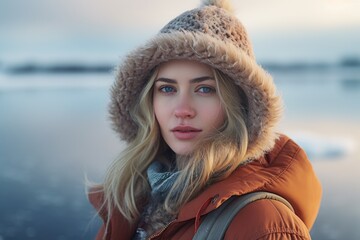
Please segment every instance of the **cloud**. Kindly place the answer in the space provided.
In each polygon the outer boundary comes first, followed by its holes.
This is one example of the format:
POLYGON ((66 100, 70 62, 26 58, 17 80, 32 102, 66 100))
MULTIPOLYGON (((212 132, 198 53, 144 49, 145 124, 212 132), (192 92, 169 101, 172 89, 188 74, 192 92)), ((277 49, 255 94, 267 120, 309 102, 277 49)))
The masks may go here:
POLYGON ((135 28, 154 27, 160 24, 164 24, 173 17, 183 11, 195 7, 190 0, 180 2, 178 1, 174 3, 170 1, 158 0, 136 0, 132 1, 116 0, 69 0, 55 1, 33 0, 24 1, 16 0, 2 0, 0 4, 0 26, 7 29, 14 28, 22 28, 25 26, 50 26, 62 29, 75 30, 87 30, 100 31, 104 30, 109 31, 116 31, 118 27, 128 29, 135 28))
MULTIPOLYGON (((67 0, 57 1, 35 0, 22 1, 18 0, 2 0, 0 4, 0 26, 5 27, 20 28, 33 25, 55 27, 72 31, 115 31, 119 29, 138 29, 147 28, 158 29, 178 14, 198 6, 201 1, 187 0, 179 1, 157 0, 134 0, 130 1, 120 0, 67 0)), ((315 28, 356 25, 360 26, 360 15, 357 10, 360 6, 360 1, 312 0, 295 1, 281 0, 264 1, 260 0, 247 0, 235 1, 233 3, 240 19, 248 26, 257 30, 262 30, 270 27, 276 29, 296 27, 304 28, 308 27, 315 28)))
POLYGON ((276 30, 290 30, 296 28, 301 31, 318 29, 317 30, 327 29, 331 28, 336 29, 343 27, 360 26, 360 16, 358 13, 358 9, 360 9, 360 1, 354 1, 308 0, 298 1, 278 0, 266 1, 254 0, 244 6, 243 8, 239 8, 239 18, 244 20, 249 28, 255 31, 266 31, 267 29, 276 30))
MULTIPOLYGON (((101 51, 106 48, 109 53, 113 49, 117 51, 124 51, 154 34, 170 20, 185 11, 196 7, 200 4, 201 0, 184 0, 180 1, 158 0, 63 0, 59 1, 37 0, 0 0, 0 59, 5 53, 8 57, 15 56, 17 51, 18 56, 48 54, 65 50, 74 52, 101 51)), ((269 47, 271 41, 285 43, 292 47, 291 39, 301 39, 295 41, 306 41, 314 38, 303 38, 309 34, 314 34, 328 36, 340 32, 340 29, 347 29, 345 39, 360 39, 351 33, 360 28, 360 15, 357 11, 360 7, 360 0, 307 0, 299 1, 277 0, 268 1, 258 0, 233 0, 234 5, 237 15, 246 27, 252 39, 261 44, 256 47, 263 52, 269 52, 268 56, 273 56, 273 52, 269 47)), ((347 47, 352 44, 345 40, 340 43, 331 45, 347 47)))

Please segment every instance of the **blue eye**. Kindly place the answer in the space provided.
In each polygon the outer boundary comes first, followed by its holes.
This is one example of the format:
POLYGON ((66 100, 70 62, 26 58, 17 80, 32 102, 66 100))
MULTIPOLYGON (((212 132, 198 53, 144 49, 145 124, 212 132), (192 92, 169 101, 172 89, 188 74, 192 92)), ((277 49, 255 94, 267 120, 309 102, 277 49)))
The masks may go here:
POLYGON ((200 87, 198 90, 198 92, 203 93, 210 93, 215 92, 215 89, 211 88, 212 87, 208 87, 202 86, 204 87, 200 87))
POLYGON ((169 86, 164 86, 159 89, 161 92, 168 93, 174 92, 175 90, 173 87, 169 86))

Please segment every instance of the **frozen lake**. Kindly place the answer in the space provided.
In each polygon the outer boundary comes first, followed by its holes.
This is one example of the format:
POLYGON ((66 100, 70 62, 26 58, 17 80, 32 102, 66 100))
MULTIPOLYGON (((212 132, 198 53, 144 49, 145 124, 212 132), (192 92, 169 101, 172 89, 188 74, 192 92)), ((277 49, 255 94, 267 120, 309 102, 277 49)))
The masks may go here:
MULTIPOLYGON (((92 180, 100 182, 108 164, 121 151, 122 145, 110 128, 110 122, 107 117, 108 90, 113 76, 104 74, 80 75, 73 74, 67 75, 34 74, 32 75, 0 75, 0 240, 47 239, 63 240, 70 239, 93 239, 98 227, 98 221, 93 218, 95 213, 86 200, 84 183, 85 173, 92 180)), ((360 153, 359 149, 360 131, 359 125, 360 115, 360 69, 329 69, 325 71, 308 71, 272 72, 279 89, 284 98, 286 109, 280 128, 305 148, 323 185, 324 192, 322 204, 318 218, 311 232, 313 239, 360 239, 360 208, 355 206, 360 200, 360 176, 357 171, 360 167, 360 153)))

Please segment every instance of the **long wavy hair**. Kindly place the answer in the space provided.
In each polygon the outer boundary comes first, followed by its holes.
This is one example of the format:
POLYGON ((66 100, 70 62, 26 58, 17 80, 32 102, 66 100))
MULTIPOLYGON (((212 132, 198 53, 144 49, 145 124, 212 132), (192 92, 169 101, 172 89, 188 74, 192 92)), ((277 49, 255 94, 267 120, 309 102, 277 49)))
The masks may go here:
MULTIPOLYGON (((226 119, 223 125, 213 134, 201 140, 193 153, 177 162, 177 168, 180 172, 164 203, 164 208, 171 214, 176 214, 185 203, 192 199, 207 186, 228 177, 244 160, 248 145, 248 134, 245 119, 247 107, 247 99, 241 88, 230 78, 219 70, 213 69, 218 94, 226 114, 226 119)), ((150 193, 150 189, 146 172, 149 165, 156 159, 165 159, 170 157, 171 151, 162 138, 153 109, 153 86, 159 69, 155 69, 141 93, 136 107, 132 110, 131 115, 138 126, 138 131, 134 140, 129 142, 122 154, 110 165, 101 188, 104 193, 104 210, 110 213, 116 208, 130 223, 134 223, 140 216, 140 210, 150 193)), ((108 214, 108 225, 111 215, 108 214)))

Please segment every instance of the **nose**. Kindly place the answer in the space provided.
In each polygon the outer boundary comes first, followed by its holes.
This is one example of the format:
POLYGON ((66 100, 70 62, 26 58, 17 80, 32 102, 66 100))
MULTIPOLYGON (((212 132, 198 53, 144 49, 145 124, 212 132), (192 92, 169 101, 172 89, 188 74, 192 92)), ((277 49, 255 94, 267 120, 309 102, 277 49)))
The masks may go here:
POLYGON ((195 110, 192 106, 191 100, 187 97, 185 96, 180 99, 179 100, 177 107, 175 109, 174 113, 177 118, 192 118, 196 115, 196 111, 195 110))

